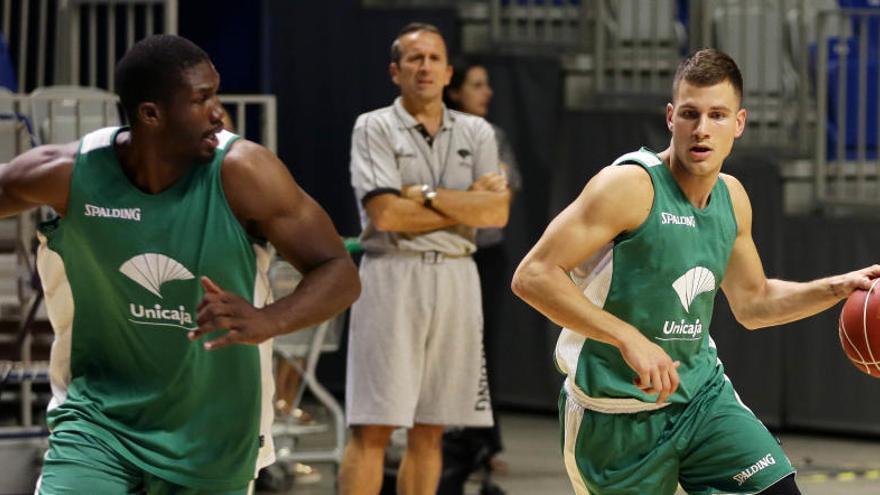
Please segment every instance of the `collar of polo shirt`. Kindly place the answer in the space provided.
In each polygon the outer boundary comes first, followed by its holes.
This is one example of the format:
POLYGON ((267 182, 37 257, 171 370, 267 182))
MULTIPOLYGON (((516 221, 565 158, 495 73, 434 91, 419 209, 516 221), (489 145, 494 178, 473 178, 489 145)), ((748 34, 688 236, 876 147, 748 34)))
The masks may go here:
MULTIPOLYGON (((422 125, 405 109, 402 103, 402 97, 398 96, 394 101, 393 105, 394 111, 398 118, 405 128, 412 129, 416 128, 422 125)), ((440 130, 445 130, 450 128, 455 120, 453 113, 443 103, 443 122, 440 130)))

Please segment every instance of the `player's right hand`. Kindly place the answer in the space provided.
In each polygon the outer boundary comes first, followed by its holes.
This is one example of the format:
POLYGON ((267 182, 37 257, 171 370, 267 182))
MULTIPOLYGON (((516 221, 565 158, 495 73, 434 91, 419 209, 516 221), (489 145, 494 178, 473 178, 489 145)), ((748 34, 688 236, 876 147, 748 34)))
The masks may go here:
POLYGON ((680 365, 680 361, 673 361, 669 355, 659 346, 651 342, 640 334, 637 338, 620 346, 621 353, 626 363, 637 375, 634 384, 648 395, 659 394, 656 403, 660 404, 665 402, 677 389, 680 382, 677 369, 680 365))

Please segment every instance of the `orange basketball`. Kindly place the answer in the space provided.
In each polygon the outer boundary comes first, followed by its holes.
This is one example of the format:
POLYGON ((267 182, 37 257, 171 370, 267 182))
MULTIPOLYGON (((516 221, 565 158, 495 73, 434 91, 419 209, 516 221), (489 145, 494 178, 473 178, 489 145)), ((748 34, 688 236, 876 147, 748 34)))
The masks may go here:
POLYGON ((880 287, 878 283, 880 279, 875 279, 868 291, 858 289, 852 292, 842 309, 839 321, 839 337, 844 351, 852 363, 861 371, 873 377, 880 378, 880 287))

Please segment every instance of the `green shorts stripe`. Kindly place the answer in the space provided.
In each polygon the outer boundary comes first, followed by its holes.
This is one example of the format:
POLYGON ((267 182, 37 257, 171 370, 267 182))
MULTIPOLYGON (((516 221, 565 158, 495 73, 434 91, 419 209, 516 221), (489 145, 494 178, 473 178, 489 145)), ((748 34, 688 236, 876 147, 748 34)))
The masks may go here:
POLYGON ((590 495, 583 478, 577 465, 577 457, 576 453, 577 439, 584 413, 584 409, 568 399, 567 395, 564 388, 559 398, 560 423, 562 426, 562 448, 565 467, 573 487, 575 495, 590 495))

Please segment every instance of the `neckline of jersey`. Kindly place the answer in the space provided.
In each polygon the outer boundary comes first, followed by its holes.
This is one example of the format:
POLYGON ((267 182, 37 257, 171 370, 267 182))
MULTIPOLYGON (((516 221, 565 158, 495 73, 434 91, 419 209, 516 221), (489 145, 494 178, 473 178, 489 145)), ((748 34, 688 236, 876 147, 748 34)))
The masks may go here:
POLYGON ((130 126, 121 126, 112 135, 110 146, 110 155, 113 161, 113 171, 122 182, 131 190, 143 198, 151 200, 164 200, 171 196, 177 195, 181 190, 187 188, 191 180, 197 169, 201 166, 212 166, 214 158, 208 163, 203 165, 197 164, 191 165, 189 170, 180 176, 175 182, 165 189, 157 193, 148 193, 142 190, 134 184, 125 172, 118 153, 116 143, 119 132, 130 130, 130 126))
POLYGON ((716 194, 719 187, 720 175, 716 180, 710 193, 709 200, 705 208, 699 208, 694 206, 681 189, 671 172, 657 152, 643 145, 642 150, 651 154, 660 162, 659 166, 665 171, 663 173, 671 180, 675 187, 676 194, 683 202, 687 204, 691 211, 699 215, 707 215, 714 211, 715 205, 718 203, 716 194))

